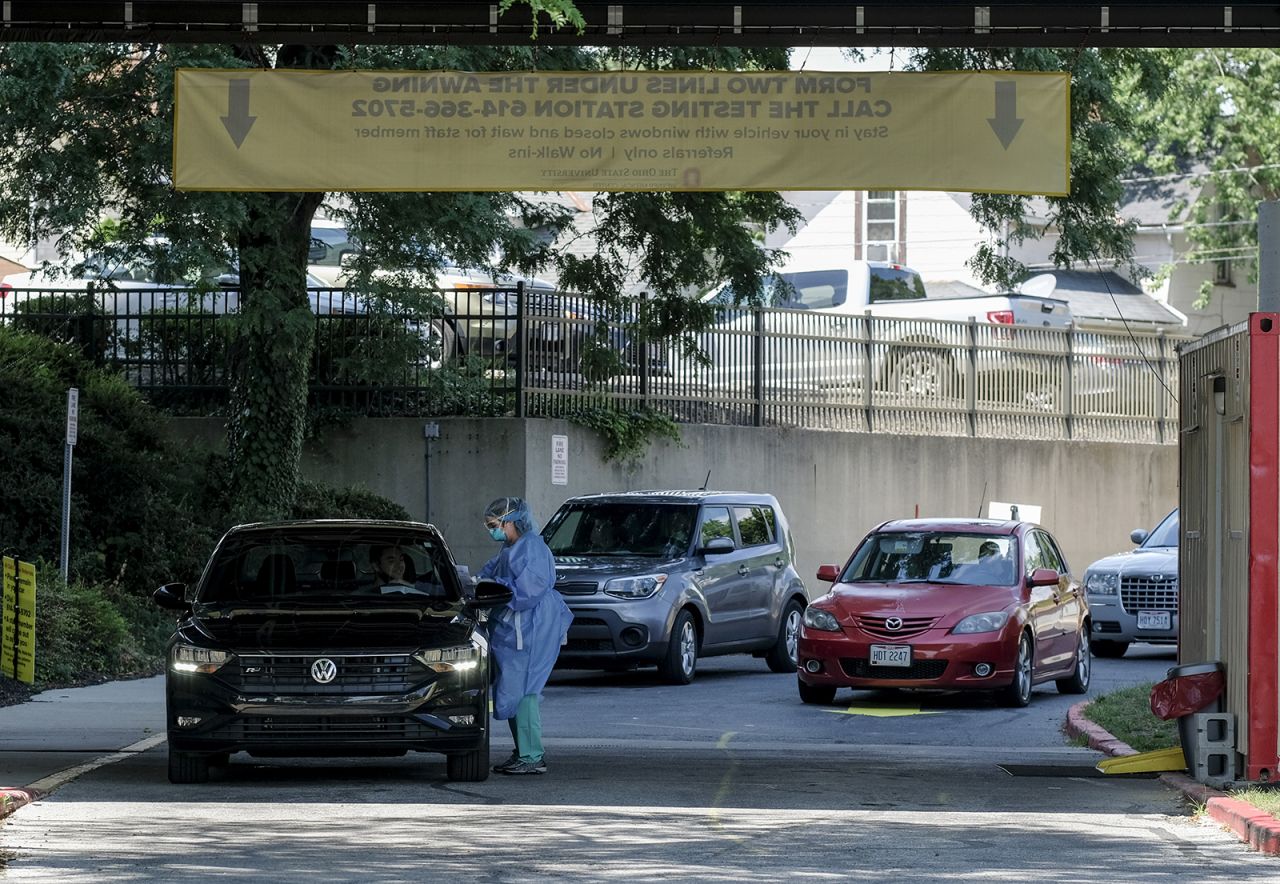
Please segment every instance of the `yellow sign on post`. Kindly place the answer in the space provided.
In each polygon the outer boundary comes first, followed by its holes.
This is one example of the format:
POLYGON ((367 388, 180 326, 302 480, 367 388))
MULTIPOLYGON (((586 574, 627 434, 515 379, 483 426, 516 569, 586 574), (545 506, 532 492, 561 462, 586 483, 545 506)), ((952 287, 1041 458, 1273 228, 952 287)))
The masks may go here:
POLYGON ((175 89, 174 181, 177 189, 243 191, 698 190, 904 189, 1063 195, 1069 192, 1069 74, 1022 72, 554 72, 486 73, 384 71, 180 70, 175 89))
POLYGON ((35 680, 35 662, 36 640, 35 622, 36 600, 36 573, 34 565, 24 562, 18 562, 16 583, 17 591, 16 654, 15 658, 16 676, 18 680, 32 685, 35 680))
POLYGON ((9 557, 3 557, 2 566, 2 594, 0 594, 0 645, 0 675, 4 675, 12 678, 16 676, 15 662, 16 642, 15 644, 17 596, 16 583, 17 562, 9 557))
POLYGON ((29 683, 35 683, 35 641, 36 572, 32 564, 5 557, 2 562, 2 578, 3 590, 0 602, 3 606, 0 616, 3 626, 0 630, 0 674, 29 683))

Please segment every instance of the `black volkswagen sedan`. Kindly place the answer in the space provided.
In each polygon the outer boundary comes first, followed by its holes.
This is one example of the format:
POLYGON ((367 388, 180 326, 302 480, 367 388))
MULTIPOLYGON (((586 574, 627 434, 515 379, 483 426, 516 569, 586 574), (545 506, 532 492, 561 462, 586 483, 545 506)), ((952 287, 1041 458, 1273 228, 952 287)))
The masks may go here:
POLYGON ((178 626, 168 645, 166 689, 170 780, 178 784, 206 781, 211 764, 225 764, 232 753, 243 750, 255 756, 389 756, 413 750, 445 753, 450 780, 485 780, 489 770, 489 651, 480 623, 483 611, 510 601, 510 591, 496 583, 464 588, 443 538, 433 526, 408 522, 318 520, 246 525, 231 529, 219 542, 196 587, 168 583, 153 594, 157 605, 179 612, 178 626))

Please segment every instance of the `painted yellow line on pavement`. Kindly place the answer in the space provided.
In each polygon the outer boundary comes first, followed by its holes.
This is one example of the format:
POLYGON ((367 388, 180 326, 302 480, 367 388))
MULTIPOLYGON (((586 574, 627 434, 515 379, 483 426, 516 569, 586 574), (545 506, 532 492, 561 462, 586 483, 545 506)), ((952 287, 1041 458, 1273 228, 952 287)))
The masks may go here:
POLYGON ((821 710, 832 714, 851 715, 859 715, 885 718, 918 715, 930 715, 943 714, 943 711, 931 710, 923 710, 918 706, 862 706, 852 705, 845 709, 827 709, 821 710))

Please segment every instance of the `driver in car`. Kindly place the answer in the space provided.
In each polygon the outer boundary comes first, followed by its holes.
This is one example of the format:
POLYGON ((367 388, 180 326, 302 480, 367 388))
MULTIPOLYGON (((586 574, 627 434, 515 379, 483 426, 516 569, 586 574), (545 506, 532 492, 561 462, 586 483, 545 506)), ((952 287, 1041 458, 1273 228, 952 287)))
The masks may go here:
POLYGON ((397 545, 391 546, 374 546, 370 548, 370 558, 374 568, 377 586, 392 586, 413 588, 414 584, 406 579, 406 557, 401 547, 397 545))

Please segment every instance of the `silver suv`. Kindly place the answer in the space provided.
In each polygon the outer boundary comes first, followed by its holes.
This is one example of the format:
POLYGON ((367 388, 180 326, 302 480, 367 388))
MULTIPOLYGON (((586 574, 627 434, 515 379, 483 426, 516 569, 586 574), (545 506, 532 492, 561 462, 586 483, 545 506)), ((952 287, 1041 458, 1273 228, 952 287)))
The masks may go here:
POLYGON ((1173 509, 1150 534, 1142 528, 1131 532, 1131 540, 1139 545, 1132 551, 1109 556, 1095 562, 1086 570, 1084 579, 1089 607, 1093 616, 1092 648, 1095 655, 1102 657, 1121 657, 1133 641, 1157 644, 1176 644, 1178 640, 1179 576, 1178 568, 1179 510, 1173 509))
POLYGON ((558 509, 542 532, 556 559, 557 587, 575 615, 559 659, 560 667, 620 669, 656 664, 666 682, 685 685, 693 681, 698 657, 747 652, 764 658, 772 672, 796 671, 796 643, 808 594, 794 564, 794 547, 786 519, 776 499, 769 494, 696 491, 638 491, 571 498, 558 509))

